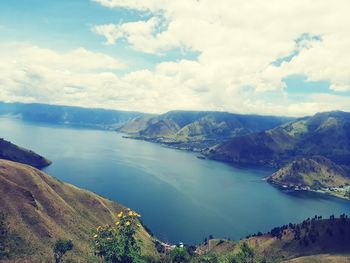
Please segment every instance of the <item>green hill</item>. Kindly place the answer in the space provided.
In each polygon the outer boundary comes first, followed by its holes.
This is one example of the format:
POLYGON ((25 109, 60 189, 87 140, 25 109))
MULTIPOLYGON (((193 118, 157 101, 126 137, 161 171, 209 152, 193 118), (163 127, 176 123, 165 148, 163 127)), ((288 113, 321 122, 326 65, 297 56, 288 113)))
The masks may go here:
POLYGON ((30 150, 25 149, 17 146, 3 139, 0 139, 0 159, 4 159, 8 160, 22 163, 27 164, 33 166, 37 168, 42 168, 47 166, 51 164, 51 161, 50 161, 39 155, 30 150))
POLYGON ((203 149, 214 145, 218 143, 234 137, 249 134, 253 132, 270 129, 293 119, 289 118, 269 116, 247 115, 242 115, 222 112, 172 111, 161 115, 151 117, 149 116, 138 117, 122 126, 117 130, 128 134, 133 138, 142 139, 174 146, 178 148, 186 148, 191 149, 196 148, 203 149))
POLYGON ((326 158, 319 156, 314 156, 310 158, 301 158, 293 162, 282 168, 268 178, 268 182, 277 185, 283 189, 302 190, 316 191, 323 192, 343 198, 350 199, 350 172, 349 168, 338 165, 326 158))
POLYGON ((281 167, 299 157, 310 157, 314 155, 321 155, 339 164, 350 165, 350 113, 337 111, 338 112, 331 112, 319 113, 311 117, 305 117, 270 130, 251 134, 235 138, 211 148, 207 153, 209 158, 237 163, 265 165, 277 167, 281 167))

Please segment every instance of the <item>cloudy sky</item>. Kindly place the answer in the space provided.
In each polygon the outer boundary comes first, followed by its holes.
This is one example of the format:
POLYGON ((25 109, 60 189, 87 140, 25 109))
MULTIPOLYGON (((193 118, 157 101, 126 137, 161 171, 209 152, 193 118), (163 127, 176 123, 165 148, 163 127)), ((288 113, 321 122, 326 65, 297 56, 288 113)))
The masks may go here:
POLYGON ((350 0, 344 0, 216 0, 50 0, 12 1, 0 1, 0 100, 7 101, 33 102, 119 109, 158 113, 176 109, 197 110, 214 110, 234 112, 298 116, 336 109, 350 111, 350 0))

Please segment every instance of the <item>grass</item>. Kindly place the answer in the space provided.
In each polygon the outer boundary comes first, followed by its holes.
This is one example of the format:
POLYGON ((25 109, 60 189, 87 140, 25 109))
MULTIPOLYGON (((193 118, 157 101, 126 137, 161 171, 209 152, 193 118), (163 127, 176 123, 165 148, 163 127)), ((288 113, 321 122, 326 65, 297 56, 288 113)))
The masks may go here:
MULTIPOLYGON (((8 161, 0 160, 0 196, 1 194, 0 205, 1 209, 7 216, 10 227, 16 231, 26 242, 30 244, 35 252, 35 256, 27 255, 27 258, 31 258, 36 257, 49 259, 53 257, 52 250, 52 246, 57 239, 69 239, 73 241, 74 245, 74 250, 70 253, 73 261, 86 260, 91 257, 91 252, 92 232, 97 226, 107 224, 114 224, 116 220, 116 215, 124 206, 106 199, 93 193, 59 181, 47 175, 32 167, 8 161)), ((150 256, 156 255, 156 250, 152 247, 153 239, 143 228, 139 234, 145 248, 142 250, 150 256)))

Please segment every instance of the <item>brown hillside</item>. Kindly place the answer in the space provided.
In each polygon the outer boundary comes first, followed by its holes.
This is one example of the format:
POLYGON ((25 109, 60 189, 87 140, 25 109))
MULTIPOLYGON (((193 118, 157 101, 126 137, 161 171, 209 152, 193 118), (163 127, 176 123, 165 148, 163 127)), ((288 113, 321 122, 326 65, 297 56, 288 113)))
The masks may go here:
MULTIPOLYGON (((0 160, 0 210, 6 214, 11 228, 13 229, 29 243, 34 249, 34 258, 40 258, 40 261, 46 259, 50 262, 52 255, 52 246, 55 241, 60 238, 73 240, 75 247, 73 254, 76 259, 85 259, 90 251, 91 231, 99 225, 110 224, 114 224, 116 217, 116 213, 122 209, 121 205, 108 200, 88 191, 83 190, 68 184, 59 181, 32 167, 25 165, 4 160, 0 160)), ((144 246, 148 246, 147 250, 151 250, 151 237, 144 231, 141 232, 144 243, 144 246)))

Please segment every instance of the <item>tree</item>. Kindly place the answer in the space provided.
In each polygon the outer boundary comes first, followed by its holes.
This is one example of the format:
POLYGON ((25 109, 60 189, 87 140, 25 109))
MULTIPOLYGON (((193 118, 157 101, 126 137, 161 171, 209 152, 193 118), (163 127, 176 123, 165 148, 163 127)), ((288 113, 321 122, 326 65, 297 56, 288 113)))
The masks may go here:
POLYGON ((107 262, 112 263, 144 263, 145 261, 141 254, 140 241, 135 238, 136 233, 141 226, 139 222, 139 214, 129 209, 125 209, 118 214, 118 220, 115 224, 115 226, 108 225, 104 226, 99 226, 94 233, 94 250, 96 255, 102 258, 107 262))
POLYGON ((60 263, 63 257, 67 252, 72 250, 74 246, 72 241, 70 240, 64 240, 60 239, 56 241, 54 245, 54 253, 55 261, 56 263, 60 263))

